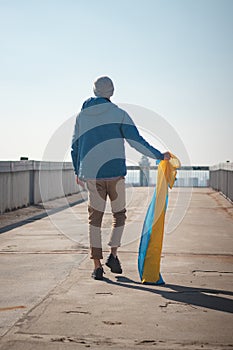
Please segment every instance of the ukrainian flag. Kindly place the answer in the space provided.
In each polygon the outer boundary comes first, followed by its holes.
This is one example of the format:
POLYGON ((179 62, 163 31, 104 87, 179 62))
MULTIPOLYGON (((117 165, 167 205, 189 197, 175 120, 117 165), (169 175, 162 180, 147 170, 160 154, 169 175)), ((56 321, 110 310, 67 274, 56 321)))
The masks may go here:
POLYGON ((168 201, 168 187, 172 188, 175 181, 177 170, 181 165, 179 160, 172 153, 170 160, 165 160, 159 161, 158 168, 157 182, 155 190, 144 221, 139 249, 138 262, 138 267, 140 278, 142 283, 157 284, 165 284, 160 273, 160 264, 164 231, 165 214, 168 201))

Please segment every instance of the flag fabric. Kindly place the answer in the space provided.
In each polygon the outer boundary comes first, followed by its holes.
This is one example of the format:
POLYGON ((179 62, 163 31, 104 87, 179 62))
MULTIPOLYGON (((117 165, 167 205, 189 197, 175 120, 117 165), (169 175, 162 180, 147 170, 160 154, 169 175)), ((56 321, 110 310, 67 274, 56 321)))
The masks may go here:
POLYGON ((168 188, 172 188, 175 181, 177 170, 180 166, 180 162, 172 153, 170 160, 164 160, 158 161, 158 170, 156 187, 144 221, 139 248, 138 261, 138 267, 140 278, 142 283, 157 284, 163 284, 165 283, 160 272, 160 264, 163 240, 164 232, 165 213, 166 211, 168 200, 168 188))

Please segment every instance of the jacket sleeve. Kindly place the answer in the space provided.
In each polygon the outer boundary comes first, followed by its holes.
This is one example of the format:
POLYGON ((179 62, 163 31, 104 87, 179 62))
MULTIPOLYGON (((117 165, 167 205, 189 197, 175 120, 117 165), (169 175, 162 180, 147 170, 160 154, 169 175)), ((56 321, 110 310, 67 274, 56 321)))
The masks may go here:
POLYGON ((79 131, 78 118, 77 116, 74 129, 73 138, 72 136, 71 153, 72 161, 74 169, 76 175, 78 175, 79 171, 79 131))
POLYGON ((121 126, 121 131, 122 135, 130 145, 132 147, 136 149, 136 150, 144 155, 154 159, 158 159, 162 160, 164 159, 164 155, 158 150, 152 146, 140 135, 138 130, 133 121, 127 113, 125 111, 125 113, 121 126))

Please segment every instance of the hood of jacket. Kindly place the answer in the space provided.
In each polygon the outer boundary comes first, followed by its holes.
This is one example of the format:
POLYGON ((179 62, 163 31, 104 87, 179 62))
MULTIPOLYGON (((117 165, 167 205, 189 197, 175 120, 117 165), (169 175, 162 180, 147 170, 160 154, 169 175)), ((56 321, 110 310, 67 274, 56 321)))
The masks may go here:
POLYGON ((115 106, 109 99, 101 97, 91 97, 84 102, 81 109, 81 112, 87 115, 98 115, 106 112, 114 106, 115 106))

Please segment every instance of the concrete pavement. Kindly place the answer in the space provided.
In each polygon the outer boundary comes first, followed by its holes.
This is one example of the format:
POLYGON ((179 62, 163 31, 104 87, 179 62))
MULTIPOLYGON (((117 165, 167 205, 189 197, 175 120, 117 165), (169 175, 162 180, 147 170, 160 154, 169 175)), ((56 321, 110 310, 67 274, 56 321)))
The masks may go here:
MULTIPOLYGON (((0 299, 0 329, 1 335, 0 350, 15 349, 96 349, 182 349, 187 350, 198 349, 232 349, 233 343, 232 327, 233 315, 232 250, 233 218, 233 206, 219 194, 209 189, 194 189, 190 204, 180 225, 171 233, 165 235, 162 262, 162 273, 166 283, 164 287, 141 285, 137 270, 137 256, 140 231, 152 190, 144 188, 128 189, 128 222, 124 235, 123 245, 119 251, 119 255, 123 268, 123 275, 112 275, 106 266, 104 281, 95 281, 90 278, 92 263, 88 257, 88 243, 86 231, 86 201, 39 220, 32 220, 25 225, 16 227, 0 235, 1 280, 0 299)), ((179 190, 175 188, 171 192, 168 215, 172 216, 172 211, 177 205, 177 195, 179 190)), ((105 250, 111 217, 109 210, 105 215, 103 238, 105 250)))

